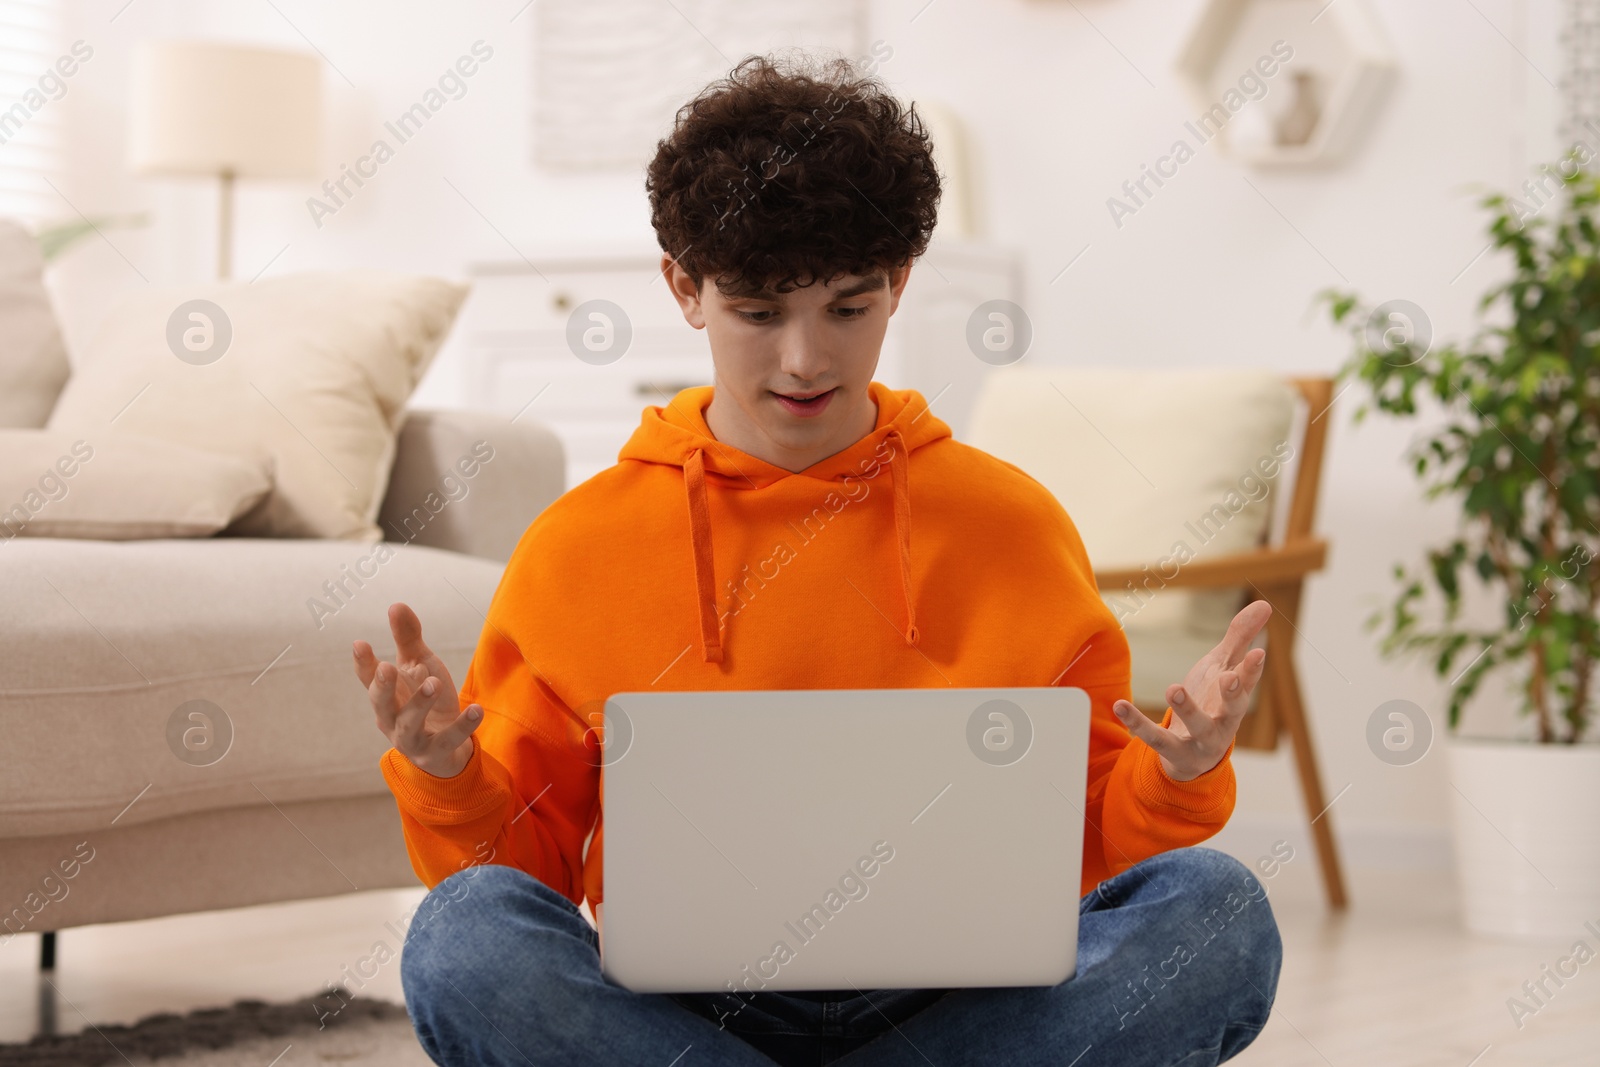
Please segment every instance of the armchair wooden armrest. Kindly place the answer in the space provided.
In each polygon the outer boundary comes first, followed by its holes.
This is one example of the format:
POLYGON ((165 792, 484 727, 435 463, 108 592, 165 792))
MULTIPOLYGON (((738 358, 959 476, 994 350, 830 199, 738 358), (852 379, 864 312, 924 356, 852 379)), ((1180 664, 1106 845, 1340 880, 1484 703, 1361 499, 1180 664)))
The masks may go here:
POLYGON ((1153 577, 1160 587, 1200 589, 1240 587, 1248 584, 1265 585, 1297 580, 1309 573, 1323 569, 1328 545, 1324 539, 1306 537, 1274 547, 1266 547, 1247 553, 1239 553, 1209 560, 1196 560, 1180 567, 1175 576, 1169 577, 1154 567, 1134 569, 1125 568, 1097 571, 1096 580, 1101 591, 1121 589, 1131 582, 1136 587, 1153 577))

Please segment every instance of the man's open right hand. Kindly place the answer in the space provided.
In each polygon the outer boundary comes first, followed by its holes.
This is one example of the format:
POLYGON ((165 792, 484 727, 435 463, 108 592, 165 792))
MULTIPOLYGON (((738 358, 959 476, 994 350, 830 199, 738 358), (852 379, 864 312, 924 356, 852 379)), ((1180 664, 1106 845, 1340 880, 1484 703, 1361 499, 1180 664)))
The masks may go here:
POLYGON ((368 691, 378 726, 393 746, 424 772, 443 778, 454 777, 464 769, 472 754, 471 734, 482 721, 482 708, 475 704, 461 710, 457 689, 444 663, 423 642, 419 618, 405 603, 391 604, 388 616, 397 651, 397 663, 378 660, 368 642, 356 640, 353 647, 357 677, 368 691))

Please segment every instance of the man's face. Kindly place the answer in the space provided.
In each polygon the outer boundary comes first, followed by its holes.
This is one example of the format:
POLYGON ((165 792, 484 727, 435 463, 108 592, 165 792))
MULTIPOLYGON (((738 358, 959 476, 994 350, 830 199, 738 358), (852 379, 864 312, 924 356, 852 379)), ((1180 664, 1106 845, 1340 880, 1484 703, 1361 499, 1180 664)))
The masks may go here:
POLYGON ((867 389, 877 365, 889 317, 895 310, 909 274, 910 265, 865 276, 845 275, 824 284, 816 283, 784 293, 765 291, 725 294, 707 277, 698 291, 685 271, 664 255, 662 269, 690 325, 707 330, 715 371, 715 390, 705 418, 715 437, 791 472, 801 470, 848 447, 875 428, 878 413, 867 389))

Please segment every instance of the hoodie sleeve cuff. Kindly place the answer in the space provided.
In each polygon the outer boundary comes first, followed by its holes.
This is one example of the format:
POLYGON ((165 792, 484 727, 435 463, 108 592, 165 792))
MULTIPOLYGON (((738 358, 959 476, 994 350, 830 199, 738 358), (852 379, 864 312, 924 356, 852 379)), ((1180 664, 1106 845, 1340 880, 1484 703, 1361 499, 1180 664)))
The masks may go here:
MULTIPOLYGON (((1159 754, 1149 746, 1141 743, 1137 747, 1137 762, 1133 778, 1135 790, 1141 801, 1148 806, 1175 809, 1192 816, 1201 816, 1227 810, 1232 804, 1236 787, 1231 758, 1235 745, 1231 739, 1230 744, 1215 766, 1193 779, 1181 782, 1172 778, 1164 771, 1159 754)), ((1172 711, 1169 706, 1161 723, 1164 728, 1170 726, 1172 711)))
POLYGON ((419 821, 429 824, 454 824, 478 818, 504 805, 509 794, 503 782, 504 776, 493 773, 499 767, 481 748, 475 735, 471 737, 473 751, 464 769, 454 777, 442 778, 423 771, 392 746, 386 751, 380 763, 380 769, 399 805, 419 821))

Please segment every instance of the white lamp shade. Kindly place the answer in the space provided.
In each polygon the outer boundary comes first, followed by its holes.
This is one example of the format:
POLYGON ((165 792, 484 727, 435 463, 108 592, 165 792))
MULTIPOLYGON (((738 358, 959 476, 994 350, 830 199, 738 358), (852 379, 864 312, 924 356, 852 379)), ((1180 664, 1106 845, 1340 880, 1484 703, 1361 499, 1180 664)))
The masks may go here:
POLYGON ((321 105, 321 62, 313 55, 207 42, 166 41, 142 43, 134 57, 130 112, 129 162, 141 174, 220 174, 272 178, 313 178, 317 176, 321 105))

